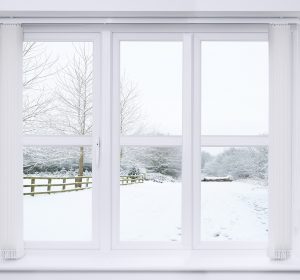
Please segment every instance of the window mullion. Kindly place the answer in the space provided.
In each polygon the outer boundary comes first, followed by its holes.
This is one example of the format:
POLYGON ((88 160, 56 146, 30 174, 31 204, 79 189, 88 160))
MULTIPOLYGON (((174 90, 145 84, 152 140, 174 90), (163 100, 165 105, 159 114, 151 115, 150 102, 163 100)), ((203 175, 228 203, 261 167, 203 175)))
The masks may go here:
MULTIPOLYGON (((112 68, 112 35, 110 31, 103 31, 101 38, 102 45, 101 50, 101 59, 102 63, 101 74, 101 109, 96 111, 101 111, 100 131, 101 136, 100 149, 100 167, 101 171, 97 173, 102 175, 100 179, 99 179, 101 187, 99 200, 101 209, 100 212, 100 247, 102 251, 111 251, 111 237, 112 239, 111 226, 112 221, 111 212, 112 207, 111 204, 111 181, 112 167, 111 160, 112 162, 111 147, 111 131, 112 127, 111 122, 111 100, 112 76, 111 72, 112 68)), ((99 104, 98 101, 96 107, 99 104)))
POLYGON ((120 71, 116 70, 120 68, 120 40, 115 35, 112 39, 112 65, 113 69, 112 84, 112 99, 111 111, 112 109, 111 118, 111 133, 112 137, 111 142, 111 181, 112 197, 111 201, 112 205, 111 212, 111 243, 112 249, 119 248, 120 216, 119 214, 120 210, 120 194, 119 185, 120 163, 120 122, 119 118, 120 106, 120 96, 119 92, 120 84, 120 71))
POLYGON ((192 136, 193 162, 193 223, 193 247, 194 249, 198 248, 201 240, 201 175, 201 122, 201 42, 195 35, 193 52, 194 54, 194 60, 193 83, 193 118, 192 122, 193 132, 192 136))
POLYGON ((191 200, 192 202, 192 162, 191 158, 192 152, 192 140, 191 142, 192 128, 191 124, 192 122, 192 90, 193 86, 192 82, 193 64, 193 33, 188 33, 183 35, 183 83, 182 106, 182 176, 182 222, 183 234, 182 238, 183 246, 188 247, 192 247, 192 216, 193 218, 192 212, 193 210, 191 200))
POLYGON ((102 83, 101 76, 101 65, 103 57, 101 57, 101 39, 99 34, 97 37, 96 35, 94 41, 93 62, 94 74, 93 81, 93 127, 92 146, 93 176, 93 195, 92 197, 93 201, 92 205, 93 209, 92 226, 92 239, 96 247, 99 247, 100 239, 100 232, 102 228, 100 214, 101 216, 102 211, 101 207, 105 200, 100 192, 103 190, 102 186, 105 185, 103 173, 102 158, 110 158, 103 152, 102 147, 102 143, 105 143, 105 138, 103 135, 101 130, 103 126, 102 119, 103 121, 103 116, 100 114, 104 112, 103 108, 107 107, 102 97, 101 84, 102 83), (98 203, 100 199, 101 203, 98 203))

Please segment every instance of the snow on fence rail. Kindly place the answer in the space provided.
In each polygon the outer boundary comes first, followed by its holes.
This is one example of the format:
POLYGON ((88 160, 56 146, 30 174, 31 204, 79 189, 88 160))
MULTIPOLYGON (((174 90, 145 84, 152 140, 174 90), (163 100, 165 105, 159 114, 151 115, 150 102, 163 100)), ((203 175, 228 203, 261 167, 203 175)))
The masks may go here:
MULTIPOLYGON (((30 195, 32 196, 40 194, 47 194, 56 193, 69 192, 83 190, 91 188, 92 180, 92 176, 87 176, 65 177, 40 177, 26 176, 22 178, 25 180, 29 180, 30 184, 23 184, 24 190, 24 195, 30 195), (25 191, 28 187, 31 191, 25 191), (43 183, 44 180, 47 183, 43 183)), ((137 183, 144 183, 144 175, 132 175, 130 176, 120 176, 120 185, 127 185, 137 183)))

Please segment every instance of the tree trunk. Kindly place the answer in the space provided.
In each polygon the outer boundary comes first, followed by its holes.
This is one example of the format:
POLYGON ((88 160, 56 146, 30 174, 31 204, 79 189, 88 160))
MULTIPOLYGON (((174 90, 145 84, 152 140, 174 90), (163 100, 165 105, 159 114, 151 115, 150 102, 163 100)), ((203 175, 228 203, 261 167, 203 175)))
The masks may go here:
POLYGON ((76 175, 80 178, 76 178, 75 183, 76 181, 75 187, 77 188, 81 188, 82 186, 82 180, 81 176, 83 176, 84 166, 84 147, 81 146, 80 148, 79 165, 78 171, 78 175, 76 175))
POLYGON ((121 146, 120 151, 120 161, 123 157, 123 152, 124 154, 123 149, 121 146))

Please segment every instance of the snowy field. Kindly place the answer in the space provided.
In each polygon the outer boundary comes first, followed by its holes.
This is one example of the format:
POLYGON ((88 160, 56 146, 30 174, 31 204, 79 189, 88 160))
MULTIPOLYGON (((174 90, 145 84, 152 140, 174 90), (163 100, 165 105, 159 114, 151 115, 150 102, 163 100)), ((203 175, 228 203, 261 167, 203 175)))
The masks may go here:
MULTIPOLYGON (((201 232, 203 240, 249 240, 257 241, 267 240, 267 188, 242 182, 202 182, 202 228, 201 232)), ((181 183, 157 183, 148 181, 144 183, 121 186, 121 211, 120 238, 124 241, 180 241, 181 237, 181 183)), ((91 239, 92 225, 92 190, 83 190, 83 191, 46 195, 24 196, 24 228, 26 240, 73 241, 86 241, 91 239)))
POLYGON ((123 241, 180 241, 181 233, 181 183, 174 183, 170 182, 160 183, 156 183, 151 181, 147 181, 142 184, 129 185, 121 186, 121 195, 120 199, 121 203, 120 208, 120 239, 123 241))
POLYGON ((74 192, 51 194, 45 194, 33 196, 24 196, 24 232, 25 240, 46 241, 89 241, 92 237, 92 189, 74 192))

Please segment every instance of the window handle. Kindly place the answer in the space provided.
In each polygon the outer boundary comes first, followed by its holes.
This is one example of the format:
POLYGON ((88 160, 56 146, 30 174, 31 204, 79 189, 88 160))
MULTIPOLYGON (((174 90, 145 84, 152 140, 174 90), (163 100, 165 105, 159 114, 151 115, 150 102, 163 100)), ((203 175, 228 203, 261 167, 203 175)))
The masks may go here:
POLYGON ((100 137, 97 137, 95 146, 96 160, 96 166, 99 167, 100 163, 100 137))

